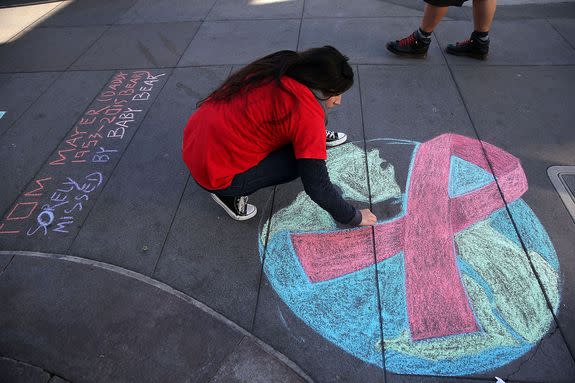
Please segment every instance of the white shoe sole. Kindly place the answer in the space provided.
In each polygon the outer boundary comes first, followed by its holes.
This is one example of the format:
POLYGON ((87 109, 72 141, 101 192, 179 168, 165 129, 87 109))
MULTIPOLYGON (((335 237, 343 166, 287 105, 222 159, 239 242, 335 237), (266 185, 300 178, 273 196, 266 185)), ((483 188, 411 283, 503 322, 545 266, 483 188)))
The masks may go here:
POLYGON ((241 216, 236 214, 224 203, 214 194, 210 193, 212 198, 218 205, 222 207, 231 218, 238 221, 242 221, 247 220, 254 217, 257 213, 257 209, 254 205, 248 204, 247 205, 246 209, 249 213, 245 215, 241 216))
POLYGON ((332 147, 340 145, 346 142, 347 140, 347 135, 343 134, 343 137, 340 138, 336 140, 328 142, 326 140, 326 146, 328 147, 332 147))

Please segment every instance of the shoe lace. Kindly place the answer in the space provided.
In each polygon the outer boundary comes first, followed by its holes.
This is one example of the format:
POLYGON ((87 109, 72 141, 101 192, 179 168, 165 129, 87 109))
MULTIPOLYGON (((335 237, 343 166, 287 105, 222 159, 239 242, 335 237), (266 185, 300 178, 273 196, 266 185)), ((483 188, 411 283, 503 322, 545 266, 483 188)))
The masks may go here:
POLYGON ((335 131, 327 130, 326 133, 326 139, 329 140, 336 140, 337 138, 337 133, 335 131))
POLYGON ((456 43, 457 46, 461 45, 465 45, 472 44, 472 40, 470 39, 468 39, 463 41, 457 42, 456 43))
POLYGON ((416 38, 414 34, 412 34, 400 40, 399 41, 399 46, 403 47, 406 46, 414 44, 416 42, 416 38))
POLYGON ((248 197, 246 196, 241 196, 236 199, 236 204, 237 212, 242 215, 246 213, 248 197))

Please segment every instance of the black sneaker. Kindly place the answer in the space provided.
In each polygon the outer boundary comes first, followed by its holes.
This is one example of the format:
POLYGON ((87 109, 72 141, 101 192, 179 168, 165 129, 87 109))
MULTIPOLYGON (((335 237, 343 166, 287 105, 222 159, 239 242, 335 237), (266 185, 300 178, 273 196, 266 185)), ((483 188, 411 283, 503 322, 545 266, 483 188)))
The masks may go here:
POLYGON ((429 46, 430 46, 431 38, 422 39, 418 38, 417 30, 410 35, 400 40, 388 42, 386 46, 389 51, 403 57, 422 58, 426 57, 429 46))
POLYGON ((332 147, 337 146, 342 144, 347 141, 347 136, 345 133, 337 132, 329 130, 326 130, 326 146, 328 147, 332 147))
POLYGON ((234 197, 229 197, 217 196, 216 194, 210 193, 215 202, 223 208, 230 217, 236 220, 240 221, 247 220, 255 216, 257 212, 257 208, 253 205, 247 203, 248 199, 248 196, 234 197))
POLYGON ((465 56, 475 58, 481 60, 487 59, 489 50, 489 39, 484 40, 477 38, 472 34, 470 39, 454 44, 449 44, 446 49, 446 53, 459 56, 465 56))

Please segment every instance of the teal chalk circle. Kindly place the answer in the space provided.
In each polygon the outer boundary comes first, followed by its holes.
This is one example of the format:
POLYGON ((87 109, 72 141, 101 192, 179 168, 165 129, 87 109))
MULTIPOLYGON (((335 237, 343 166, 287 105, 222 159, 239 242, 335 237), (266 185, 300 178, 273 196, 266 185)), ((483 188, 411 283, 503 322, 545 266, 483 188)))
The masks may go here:
MULTIPOLYGON (((559 261, 547 232, 528 205, 521 198, 508 205, 529 253, 527 259, 505 208, 499 209, 483 220, 454 235, 457 251, 457 262, 473 313, 480 328, 478 332, 415 341, 411 340, 406 302, 404 260, 401 252, 376 264, 380 289, 376 289, 376 265, 333 279, 312 284, 305 273, 291 243, 290 234, 296 232, 327 232, 340 231, 334 220, 302 191, 289 205, 274 213, 270 220, 261 221, 259 235, 260 258, 263 259, 264 245, 269 226, 269 237, 265 251, 264 272, 276 292, 294 314, 325 339, 359 359, 383 369, 382 347, 377 294, 381 292, 381 313, 385 346, 385 368, 394 373, 407 374, 457 376, 485 372, 509 363, 529 351, 544 337, 553 322, 553 316, 531 267, 530 258, 556 314, 560 300, 559 261)), ((349 143, 329 150, 327 164, 331 180, 342 190, 344 198, 361 203, 369 203, 365 159, 366 153, 361 144, 349 143)), ((405 214, 407 192, 398 185, 394 165, 384 159, 385 148, 391 145, 406 145, 411 148, 412 163, 419 143, 405 140, 381 139, 368 142, 367 156, 373 204, 393 199, 403 202, 399 216, 405 214)), ((449 184, 450 197, 467 193, 492 181, 493 177, 480 167, 452 156, 449 184)))

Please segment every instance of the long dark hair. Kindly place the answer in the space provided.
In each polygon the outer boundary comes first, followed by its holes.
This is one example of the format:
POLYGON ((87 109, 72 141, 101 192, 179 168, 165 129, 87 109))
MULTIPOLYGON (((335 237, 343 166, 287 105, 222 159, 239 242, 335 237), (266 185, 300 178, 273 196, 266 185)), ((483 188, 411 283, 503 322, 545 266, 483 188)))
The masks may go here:
POLYGON ((274 81, 281 87, 280 77, 287 76, 314 90, 320 91, 325 98, 342 94, 353 86, 353 71, 348 62, 348 58, 331 46, 325 46, 320 48, 314 48, 300 52, 285 50, 279 51, 254 61, 231 75, 214 91, 206 98, 198 102, 198 106, 207 101, 228 101, 240 93, 274 81))

